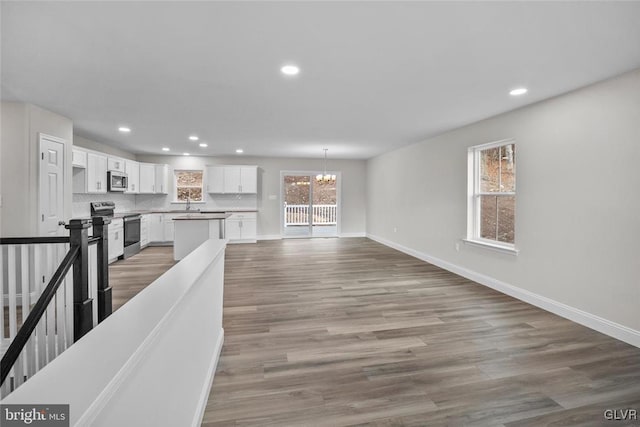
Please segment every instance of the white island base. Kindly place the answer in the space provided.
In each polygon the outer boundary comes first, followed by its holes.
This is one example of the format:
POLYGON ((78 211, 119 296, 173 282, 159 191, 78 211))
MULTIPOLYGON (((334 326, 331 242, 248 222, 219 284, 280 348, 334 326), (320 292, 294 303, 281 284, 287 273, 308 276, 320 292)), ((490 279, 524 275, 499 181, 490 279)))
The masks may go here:
POLYGON ((181 216, 174 218, 175 223, 174 240, 174 258, 177 262, 185 257, 208 239, 225 239, 225 221, 231 214, 193 214, 181 216))

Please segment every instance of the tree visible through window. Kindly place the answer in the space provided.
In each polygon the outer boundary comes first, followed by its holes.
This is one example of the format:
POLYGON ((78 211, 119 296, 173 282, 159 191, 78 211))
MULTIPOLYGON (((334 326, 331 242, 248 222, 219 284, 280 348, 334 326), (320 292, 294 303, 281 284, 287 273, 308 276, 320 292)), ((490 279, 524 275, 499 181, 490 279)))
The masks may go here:
POLYGON ((516 191, 516 175, 515 144, 511 141, 504 143, 497 143, 474 147, 470 148, 470 155, 473 162, 473 189, 470 227, 470 238, 478 240, 489 240, 512 247, 515 242, 515 213, 516 191))
POLYGON ((176 201, 203 201, 203 170, 175 170, 176 190, 176 201))

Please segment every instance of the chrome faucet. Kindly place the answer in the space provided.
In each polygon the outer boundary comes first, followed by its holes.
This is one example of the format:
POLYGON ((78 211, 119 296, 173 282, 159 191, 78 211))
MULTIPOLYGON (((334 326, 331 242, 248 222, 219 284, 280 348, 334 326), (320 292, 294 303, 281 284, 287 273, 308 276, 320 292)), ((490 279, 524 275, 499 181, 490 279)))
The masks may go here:
POLYGON ((189 195, 188 197, 187 195, 186 208, 187 211, 190 210, 191 206, 191 203, 189 195))

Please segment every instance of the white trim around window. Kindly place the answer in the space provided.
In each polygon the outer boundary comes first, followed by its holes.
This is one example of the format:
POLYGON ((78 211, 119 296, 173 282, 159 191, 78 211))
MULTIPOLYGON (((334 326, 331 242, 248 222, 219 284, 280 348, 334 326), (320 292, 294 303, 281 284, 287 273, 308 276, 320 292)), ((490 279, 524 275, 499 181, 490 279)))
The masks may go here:
MULTIPOLYGON (((467 244, 514 255, 517 255, 519 251, 513 243, 490 239, 481 236, 481 198, 484 196, 516 196, 515 185, 513 191, 481 191, 481 170, 480 161, 481 153, 486 150, 511 145, 515 145, 515 139, 506 139, 485 144, 473 146, 468 149, 468 185, 467 190, 468 194, 467 209, 467 235, 463 242, 467 244)), ((496 217, 496 229, 499 220, 496 217)), ((515 232, 515 218, 514 220, 514 234, 515 232)), ((499 190, 503 189, 500 185, 499 190)), ((498 215, 497 210, 496 206, 496 215, 498 215)), ((513 161, 515 162, 515 153, 513 161)))

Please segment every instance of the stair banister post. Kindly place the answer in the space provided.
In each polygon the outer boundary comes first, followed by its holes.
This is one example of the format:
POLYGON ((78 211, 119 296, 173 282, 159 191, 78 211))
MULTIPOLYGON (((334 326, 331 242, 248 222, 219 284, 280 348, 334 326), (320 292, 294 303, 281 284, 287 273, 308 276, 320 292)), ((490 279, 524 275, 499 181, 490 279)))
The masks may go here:
POLYGON ((98 324, 112 313, 112 289, 109 284, 108 259, 108 225, 112 222, 109 217, 96 216, 92 218, 93 230, 93 237, 97 237, 100 239, 97 243, 97 274, 98 324))
POLYGON ((73 278, 74 322, 74 342, 78 340, 93 328, 93 310, 92 306, 93 302, 89 297, 88 280, 88 229, 90 225, 88 219, 71 219, 66 227, 70 232, 70 245, 72 249, 76 245, 79 249, 78 256, 73 264, 73 278))

